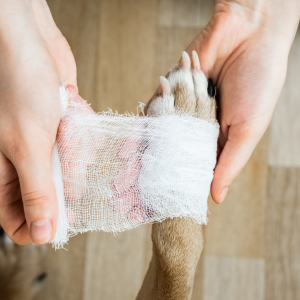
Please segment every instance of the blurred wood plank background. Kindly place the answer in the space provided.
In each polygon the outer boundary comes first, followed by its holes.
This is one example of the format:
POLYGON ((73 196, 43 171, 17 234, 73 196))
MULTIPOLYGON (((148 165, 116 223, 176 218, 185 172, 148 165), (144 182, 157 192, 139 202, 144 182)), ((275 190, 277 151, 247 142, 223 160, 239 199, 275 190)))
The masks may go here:
MULTIPOLYGON (((300 225, 300 122, 300 79, 297 75, 300 68, 300 34, 298 33, 290 55, 287 79, 269 129, 255 150, 247 165, 231 186, 225 202, 219 206, 209 200, 210 215, 208 224, 205 228, 205 248, 196 272, 193 300, 236 300, 240 299, 255 300, 291 300, 300 299, 300 237, 298 233, 300 225)), ((152 95, 158 84, 159 75, 165 75, 172 64, 178 60, 182 52, 210 19, 215 2, 210 0, 48 0, 49 5, 58 26, 69 42, 77 63, 80 94, 91 103, 95 110, 102 111, 109 107, 120 112, 135 111, 139 102, 146 102, 152 95)), ((150 226, 142 226, 115 236, 104 232, 80 235, 71 239, 66 251, 49 251, 47 262, 49 274, 43 291, 36 300, 97 300, 130 300, 135 298, 141 284, 151 256, 150 226)))

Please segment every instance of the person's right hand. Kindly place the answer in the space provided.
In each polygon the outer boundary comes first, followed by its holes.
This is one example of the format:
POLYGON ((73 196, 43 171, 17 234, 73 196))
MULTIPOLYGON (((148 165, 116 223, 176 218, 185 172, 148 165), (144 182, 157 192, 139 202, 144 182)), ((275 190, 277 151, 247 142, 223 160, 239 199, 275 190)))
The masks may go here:
POLYGON ((283 0, 240 0, 236 1, 226 0, 217 0, 213 17, 207 26, 195 39, 186 50, 191 54, 194 49, 198 54, 202 71, 207 77, 212 79, 217 88, 219 100, 219 114, 220 128, 219 145, 220 155, 215 170, 214 177, 211 187, 211 195, 215 202, 220 203, 224 200, 228 187, 247 162, 253 150, 265 131, 271 119, 272 114, 283 85, 285 78, 289 51, 298 26, 300 9, 300 0, 287 1, 283 0))
POLYGON ((50 159, 60 119, 60 111, 59 88, 61 79, 77 88, 76 75, 76 65, 70 47, 54 22, 45 0, 34 0, 30 1, 16 0, 0 0, 0 224, 11 239, 18 244, 33 242, 40 244, 49 242, 55 235, 58 209, 55 190, 52 180, 50 159))

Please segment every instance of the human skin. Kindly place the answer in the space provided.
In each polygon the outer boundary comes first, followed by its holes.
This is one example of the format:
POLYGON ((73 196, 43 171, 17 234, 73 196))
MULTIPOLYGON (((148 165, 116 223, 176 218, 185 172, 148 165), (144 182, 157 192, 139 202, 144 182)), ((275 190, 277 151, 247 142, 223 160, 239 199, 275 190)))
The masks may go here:
POLYGON ((0 0, 0 145, 0 222, 9 237, 18 244, 24 244, 33 242, 40 244, 49 242, 55 234, 57 218, 57 199, 51 175, 50 159, 60 119, 59 87, 61 77, 66 83, 77 87, 76 78, 76 65, 71 51, 68 44, 54 23, 46 1, 40 0, 0 0))
MULTIPOLYGON (((60 118, 60 109, 58 89, 61 79, 76 88, 72 92, 73 97, 77 97, 76 66, 69 46, 55 24, 45 0, 0 0, 0 187, 0 223, 10 238, 18 244, 33 242, 40 244, 49 242, 55 234, 57 217, 57 200, 51 176, 50 158, 60 118)), ((213 199, 218 203, 223 200, 228 186, 245 164, 269 123, 276 102, 284 81, 288 55, 295 33, 299 19, 299 4, 297 0, 255 1, 217 1, 214 15, 204 31, 200 33, 187 49, 190 55, 196 49, 200 59, 201 68, 207 77, 212 78, 217 87, 220 99, 220 155, 211 189, 213 199)))
POLYGON ((242 169, 248 160, 257 144, 269 125, 273 112, 284 82, 286 74, 288 55, 298 26, 300 10, 300 0, 287 1, 283 0, 243 0, 233 1, 217 0, 214 13, 209 23, 204 29, 187 48, 189 55, 194 49, 198 54, 202 70, 207 78, 211 78, 216 86, 219 99, 219 119, 220 125, 219 148, 219 156, 211 187, 211 193, 213 200, 217 203, 221 203, 227 194, 228 188, 232 181, 242 169))

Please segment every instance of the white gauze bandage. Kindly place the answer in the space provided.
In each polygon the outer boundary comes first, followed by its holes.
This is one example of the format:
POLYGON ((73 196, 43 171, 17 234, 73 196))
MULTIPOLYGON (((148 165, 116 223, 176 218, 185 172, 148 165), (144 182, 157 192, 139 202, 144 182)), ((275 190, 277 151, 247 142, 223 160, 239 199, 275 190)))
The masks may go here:
POLYGON ((68 240, 70 236, 93 230, 101 230, 114 233, 133 228, 143 223, 160 222, 167 218, 180 217, 189 218, 200 224, 207 224, 207 200, 216 160, 216 154, 219 125, 215 120, 205 121, 178 111, 156 117, 121 115, 110 112, 96 114, 87 108, 87 104, 70 102, 66 91, 63 86, 60 91, 63 114, 52 156, 52 166, 53 180, 57 194, 59 211, 57 231, 52 243, 57 248, 62 247, 68 240))

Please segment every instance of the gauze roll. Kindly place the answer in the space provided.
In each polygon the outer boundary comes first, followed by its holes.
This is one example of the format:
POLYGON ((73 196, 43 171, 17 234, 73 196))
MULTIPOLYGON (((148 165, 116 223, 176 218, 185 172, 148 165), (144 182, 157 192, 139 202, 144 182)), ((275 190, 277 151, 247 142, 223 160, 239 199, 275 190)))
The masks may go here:
POLYGON ((180 217, 189 218, 200 224, 207 224, 207 200, 216 160, 217 140, 219 132, 219 124, 214 120, 205 121, 187 114, 183 111, 176 111, 156 117, 138 116, 131 114, 121 115, 110 112, 96 114, 87 109, 86 104, 69 102, 66 90, 63 86, 60 90, 63 114, 52 156, 52 172, 58 200, 59 212, 56 235, 52 241, 53 247, 60 248, 67 242, 70 236, 89 231, 100 230, 117 233, 150 222, 160 222, 167 218, 180 217))

